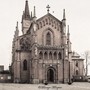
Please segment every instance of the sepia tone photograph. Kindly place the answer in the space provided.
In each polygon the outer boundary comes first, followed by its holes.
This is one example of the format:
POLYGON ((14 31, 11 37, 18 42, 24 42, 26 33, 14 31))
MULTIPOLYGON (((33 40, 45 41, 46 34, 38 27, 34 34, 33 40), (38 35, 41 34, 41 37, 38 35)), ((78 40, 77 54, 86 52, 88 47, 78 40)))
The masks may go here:
POLYGON ((89 6, 90 1, 88 0, 35 0, 6 0, 8 1, 3 0, 0 4, 0 42, 1 40, 0 49, 0 90, 73 90, 90 90, 90 36, 90 21, 90 9, 89 11, 90 5, 89 6))

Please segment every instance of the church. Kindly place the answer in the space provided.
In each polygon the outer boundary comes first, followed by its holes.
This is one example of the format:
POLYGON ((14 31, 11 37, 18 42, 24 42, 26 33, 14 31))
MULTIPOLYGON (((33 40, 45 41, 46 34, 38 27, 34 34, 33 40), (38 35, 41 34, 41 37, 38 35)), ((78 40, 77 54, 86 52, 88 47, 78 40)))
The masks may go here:
POLYGON ((71 47, 70 35, 69 30, 69 25, 67 30, 66 28, 66 24, 65 9, 63 11, 63 19, 61 20, 58 19, 49 12, 49 4, 47 7, 47 14, 42 17, 38 19, 37 20, 35 6, 34 9, 33 15, 29 13, 29 9, 28 0, 26 0, 25 5, 25 10, 23 11, 22 20, 21 25, 22 23, 22 35, 19 36, 18 22, 17 21, 16 29, 13 40, 12 47, 12 61, 11 65, 12 77, 14 83, 30 83, 34 84, 39 83, 46 83, 44 82, 53 83, 65 83, 69 82, 74 75, 81 76, 83 76, 83 59, 77 60, 79 59, 72 59, 73 53, 71 47), (80 65, 80 69, 75 69, 76 67, 76 63, 80 64, 77 62, 79 62, 82 64, 77 66, 79 68, 80 65))

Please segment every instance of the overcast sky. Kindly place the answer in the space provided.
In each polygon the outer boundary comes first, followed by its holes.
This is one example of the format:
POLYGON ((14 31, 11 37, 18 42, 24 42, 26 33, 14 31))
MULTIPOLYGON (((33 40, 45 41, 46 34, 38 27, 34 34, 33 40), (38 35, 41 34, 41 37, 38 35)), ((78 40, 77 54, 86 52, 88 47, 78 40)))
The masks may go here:
MULTIPOLYGON (((67 10, 66 11, 67 26, 68 25, 70 25, 70 30, 72 46, 72 50, 73 50, 79 53, 80 54, 86 51, 86 50, 90 50, 90 0, 28 0, 29 4, 29 10, 32 11, 33 11, 33 7, 36 6, 36 14, 37 18, 38 18, 45 15, 47 12, 46 6, 49 4, 51 8, 50 9, 50 13, 56 17, 60 20, 62 20, 63 14, 63 9, 67 10)), ((23 11, 25 8, 25 1, 27 0, 0 0, 0 63, 1 65, 5 65, 5 69, 7 69, 9 64, 11 63, 11 58, 12 58, 11 54, 12 50, 12 42, 15 29, 17 20, 19 23, 19 30, 21 33, 21 18, 23 11)))

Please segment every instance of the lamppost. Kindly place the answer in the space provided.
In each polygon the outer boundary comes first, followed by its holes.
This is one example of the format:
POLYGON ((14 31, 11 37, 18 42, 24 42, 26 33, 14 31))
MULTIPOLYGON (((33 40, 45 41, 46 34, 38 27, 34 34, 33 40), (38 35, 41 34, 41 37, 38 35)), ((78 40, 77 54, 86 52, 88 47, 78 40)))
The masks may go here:
POLYGON ((70 72, 71 74, 70 67, 70 60, 69 63, 69 80, 68 84, 71 84, 71 77, 70 72))
POLYGON ((68 24, 68 30, 67 35, 67 39, 68 51, 68 56, 69 68, 69 80, 68 84, 70 85, 72 83, 71 80, 71 72, 70 68, 71 70, 70 63, 70 57, 71 49, 70 51, 71 46, 70 39, 69 26, 68 24))
POLYGON ((70 61, 69 54, 72 52, 68 52, 68 56, 69 64, 69 79, 68 83, 69 85, 72 84, 71 79, 71 72, 70 61))
POLYGON ((64 47, 62 48, 63 54, 63 84, 64 82, 64 47))

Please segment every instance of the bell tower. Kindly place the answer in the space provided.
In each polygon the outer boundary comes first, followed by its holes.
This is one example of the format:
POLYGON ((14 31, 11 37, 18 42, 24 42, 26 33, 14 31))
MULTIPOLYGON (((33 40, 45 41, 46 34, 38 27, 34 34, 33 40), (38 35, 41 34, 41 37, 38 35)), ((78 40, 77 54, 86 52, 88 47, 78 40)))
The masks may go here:
POLYGON ((26 0, 25 9, 23 12, 22 19, 22 33, 25 34, 26 34, 26 33, 30 26, 30 16, 29 11, 28 0, 26 0))

